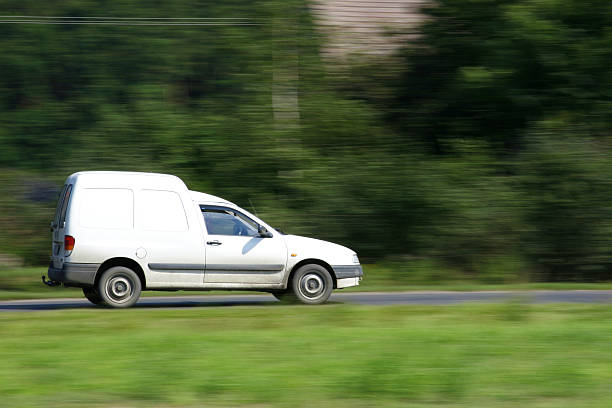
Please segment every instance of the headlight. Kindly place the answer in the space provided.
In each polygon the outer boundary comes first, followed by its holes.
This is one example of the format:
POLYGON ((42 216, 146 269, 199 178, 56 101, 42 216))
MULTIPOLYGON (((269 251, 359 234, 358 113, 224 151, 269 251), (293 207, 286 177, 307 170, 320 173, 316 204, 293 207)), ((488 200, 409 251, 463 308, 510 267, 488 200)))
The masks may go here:
POLYGON ((355 264, 359 264, 359 260, 357 254, 353 254, 352 259, 353 263, 355 264))

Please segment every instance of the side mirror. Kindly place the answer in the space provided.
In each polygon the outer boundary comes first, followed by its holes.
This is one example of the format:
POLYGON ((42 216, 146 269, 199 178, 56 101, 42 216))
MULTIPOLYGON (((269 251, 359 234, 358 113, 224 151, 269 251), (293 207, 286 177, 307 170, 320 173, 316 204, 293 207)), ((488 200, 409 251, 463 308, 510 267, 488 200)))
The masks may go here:
POLYGON ((273 237, 272 233, 267 230, 266 228, 261 225, 259 225, 258 228, 259 237, 264 238, 271 238, 273 237))

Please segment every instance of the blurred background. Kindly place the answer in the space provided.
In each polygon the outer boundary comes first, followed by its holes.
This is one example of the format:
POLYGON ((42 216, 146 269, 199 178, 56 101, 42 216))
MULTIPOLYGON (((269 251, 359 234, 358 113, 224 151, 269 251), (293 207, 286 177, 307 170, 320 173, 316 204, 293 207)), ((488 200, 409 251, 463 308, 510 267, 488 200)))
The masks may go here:
POLYGON ((171 173, 180 176, 191 189, 222 196, 252 211, 286 232, 334 241, 351 247, 382 276, 394 282, 421 283, 464 281, 503 283, 538 281, 603 281, 612 279, 612 136, 612 3, 604 0, 438 0, 434 2, 405 0, 136 1, 72 1, 8 0, 1 3, 0 26, 0 269, 47 265, 50 248, 49 226, 61 185, 70 173, 85 170, 124 170, 171 173))

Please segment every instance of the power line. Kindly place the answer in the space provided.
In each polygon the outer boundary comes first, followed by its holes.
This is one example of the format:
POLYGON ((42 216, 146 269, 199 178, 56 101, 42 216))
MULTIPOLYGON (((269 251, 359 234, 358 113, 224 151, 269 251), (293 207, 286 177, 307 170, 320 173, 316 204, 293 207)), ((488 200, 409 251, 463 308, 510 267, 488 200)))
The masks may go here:
POLYGON ((86 17, 64 16, 59 17, 39 16, 14 16, 2 15, 0 18, 0 24, 28 24, 51 25, 106 25, 129 26, 235 26, 243 26, 259 25, 262 24, 246 18, 231 17, 221 18, 171 18, 149 17, 86 17))
POLYGON ((195 18, 173 17, 164 18, 158 17, 115 17, 109 16, 105 17, 93 16, 37 16, 15 15, 0 15, 0 18, 21 18, 44 19, 98 19, 121 20, 247 20, 247 18, 237 17, 215 18, 205 18, 193 17, 195 18))
POLYGON ((0 21, 0 24, 30 24, 53 25, 106 25, 129 26, 251 26, 262 25, 255 23, 243 23, 239 24, 233 23, 178 23, 171 24, 165 23, 131 23, 109 22, 60 22, 38 21, 0 21))

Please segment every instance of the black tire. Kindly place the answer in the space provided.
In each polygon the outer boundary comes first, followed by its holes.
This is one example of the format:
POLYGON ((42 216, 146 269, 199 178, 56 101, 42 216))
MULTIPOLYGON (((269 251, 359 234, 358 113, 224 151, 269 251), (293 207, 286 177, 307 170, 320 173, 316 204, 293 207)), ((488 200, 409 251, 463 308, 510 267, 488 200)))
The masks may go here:
POLYGON ((272 292, 272 295, 278 300, 282 303, 287 304, 293 304, 298 302, 298 300, 296 296, 289 290, 287 291, 277 292, 272 292))
POLYGON ((100 305, 104 303, 102 299, 95 288, 91 287, 89 288, 83 288, 83 293, 86 298, 93 304, 96 305, 100 305))
POLYGON ((308 264, 299 268, 294 274, 291 282, 292 294, 302 303, 315 305, 325 303, 329 298, 333 289, 333 280, 328 270, 320 265, 314 264, 308 264))
POLYGON ((141 282, 137 274, 132 270, 126 267, 118 266, 107 269, 101 276, 96 289, 105 305, 115 308, 126 308, 131 306, 136 303, 140 295, 142 287, 141 282))

